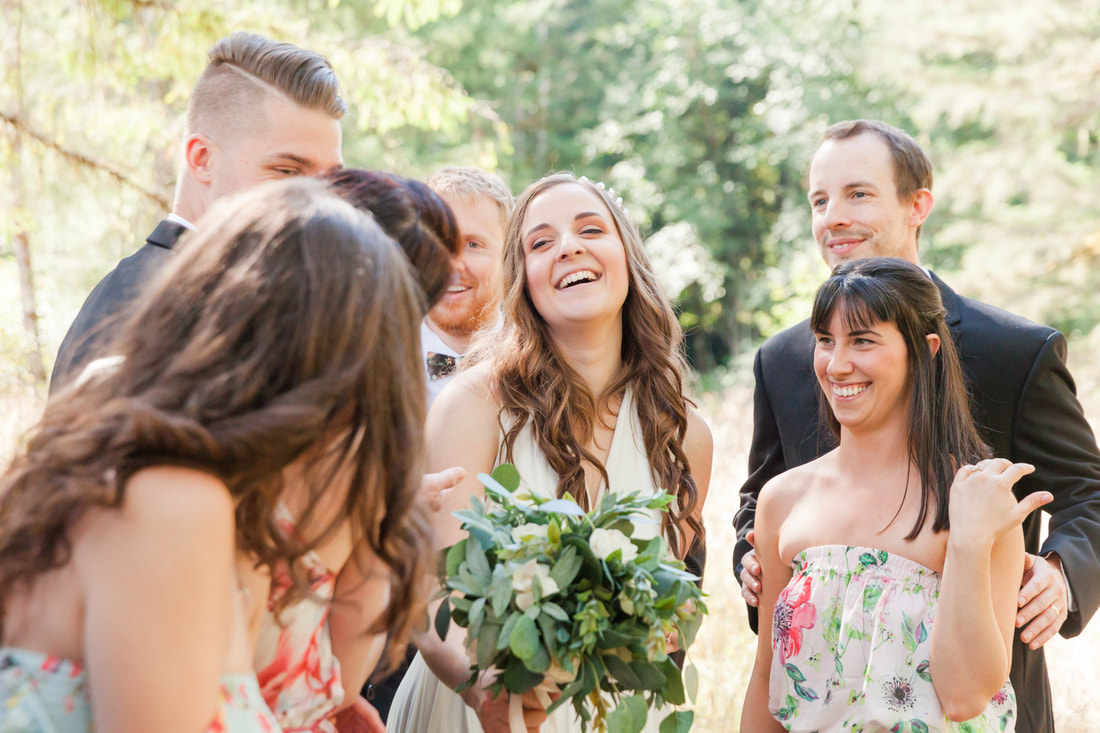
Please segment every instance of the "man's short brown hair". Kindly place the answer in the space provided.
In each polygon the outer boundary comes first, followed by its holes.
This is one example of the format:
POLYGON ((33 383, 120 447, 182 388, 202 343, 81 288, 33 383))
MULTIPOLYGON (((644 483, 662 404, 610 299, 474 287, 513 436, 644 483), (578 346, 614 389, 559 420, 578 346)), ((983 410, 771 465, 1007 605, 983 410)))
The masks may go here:
POLYGON ((920 189, 931 189, 933 181, 932 163, 918 143, 907 133, 882 121, 861 119, 837 122, 825 130, 824 140, 843 140, 866 133, 876 135, 885 142, 890 151, 893 162, 895 184, 899 199, 906 199, 920 189))
POLYGON ((264 94, 277 91, 301 107, 326 113, 335 119, 341 118, 346 111, 334 70, 324 55, 284 42, 277 42, 257 34, 241 31, 220 40, 210 50, 208 64, 194 87, 187 109, 185 136, 200 132, 211 135, 209 128, 217 128, 225 121, 231 121, 235 127, 240 120, 245 128, 261 107, 264 94))

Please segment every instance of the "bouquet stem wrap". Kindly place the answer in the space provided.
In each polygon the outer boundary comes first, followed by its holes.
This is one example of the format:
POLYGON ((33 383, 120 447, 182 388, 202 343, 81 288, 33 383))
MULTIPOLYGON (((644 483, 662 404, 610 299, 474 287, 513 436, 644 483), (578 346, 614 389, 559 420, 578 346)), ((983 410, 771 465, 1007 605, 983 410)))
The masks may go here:
MULTIPOLYGON (((517 694, 511 694, 509 704, 509 721, 511 733, 528 733, 524 720, 523 711, 523 695, 517 694)), ((533 690, 539 702, 545 710, 553 703, 548 692, 558 690, 558 686, 548 680, 545 680, 537 686, 533 690)))

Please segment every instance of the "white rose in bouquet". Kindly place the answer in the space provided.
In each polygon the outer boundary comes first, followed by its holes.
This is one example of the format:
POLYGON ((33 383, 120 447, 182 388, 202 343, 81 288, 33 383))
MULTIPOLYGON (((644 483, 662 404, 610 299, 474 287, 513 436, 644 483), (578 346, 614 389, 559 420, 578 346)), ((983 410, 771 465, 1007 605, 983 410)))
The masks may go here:
POLYGON ((548 541, 548 526, 534 523, 527 523, 511 529, 511 536, 515 541, 520 542, 533 540, 548 541))
POLYGON ((637 558, 638 549, 625 534, 618 530, 600 528, 593 530, 589 541, 592 551, 599 558, 605 560, 616 550, 620 550, 623 564, 637 558))
POLYGON ((516 594, 516 603, 520 610, 525 611, 534 603, 533 588, 534 578, 538 577, 542 597, 547 597, 559 591, 556 581, 550 576, 550 569, 545 565, 539 563, 535 558, 515 568, 512 578, 512 587, 516 594))

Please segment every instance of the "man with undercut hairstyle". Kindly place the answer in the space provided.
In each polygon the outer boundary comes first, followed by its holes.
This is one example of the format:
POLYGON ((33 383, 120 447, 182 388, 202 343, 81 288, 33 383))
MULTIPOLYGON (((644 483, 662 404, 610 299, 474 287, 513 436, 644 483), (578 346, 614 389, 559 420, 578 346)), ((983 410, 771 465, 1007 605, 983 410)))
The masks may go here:
POLYGON ((346 110, 333 69, 324 56, 288 43, 274 41, 253 33, 238 32, 217 42, 210 50, 208 63, 196 84, 187 107, 182 163, 171 212, 161 221, 138 251, 123 260, 93 289, 64 338, 55 363, 50 388, 54 392, 95 356, 111 331, 111 319, 133 301, 142 287, 168 259, 171 249, 179 236, 201 218, 213 201, 267 180, 320 173, 342 164, 340 120, 346 110))

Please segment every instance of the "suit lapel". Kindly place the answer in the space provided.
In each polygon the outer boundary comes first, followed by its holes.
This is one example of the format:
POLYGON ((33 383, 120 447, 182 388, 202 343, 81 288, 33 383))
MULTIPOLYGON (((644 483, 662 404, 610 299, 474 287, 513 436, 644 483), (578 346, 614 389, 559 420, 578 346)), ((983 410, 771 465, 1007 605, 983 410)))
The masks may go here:
POLYGON ((930 272, 930 276, 940 292, 942 301, 946 311, 945 319, 957 347, 961 347, 963 310, 961 297, 941 280, 938 276, 930 272))

